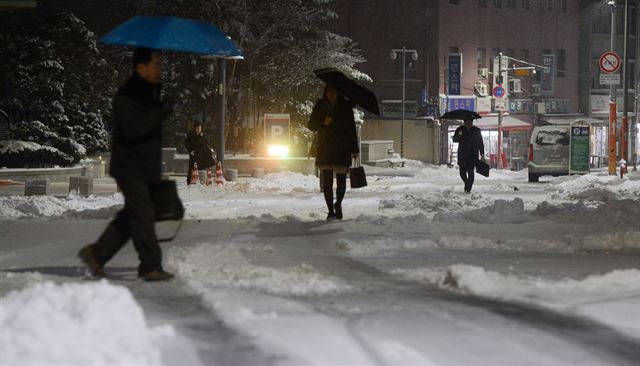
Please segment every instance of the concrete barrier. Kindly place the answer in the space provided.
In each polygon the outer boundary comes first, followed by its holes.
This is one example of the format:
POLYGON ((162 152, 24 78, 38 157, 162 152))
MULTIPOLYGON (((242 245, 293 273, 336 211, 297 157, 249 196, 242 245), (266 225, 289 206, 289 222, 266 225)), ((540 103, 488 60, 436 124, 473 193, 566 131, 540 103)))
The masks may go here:
POLYGON ((264 168, 252 168, 251 173, 251 175, 253 178, 260 179, 264 178, 265 172, 264 168))
POLYGON ((85 197, 89 197, 87 196, 93 195, 94 186, 94 182, 93 178, 89 177, 69 177, 69 192, 74 192, 79 195, 85 197))
POLYGON ((223 174, 225 180, 230 181, 237 181, 238 177, 238 170, 236 169, 224 169, 223 174))
POLYGON ((47 195, 49 186, 49 179, 32 179, 26 181, 25 186, 25 191, 24 195, 26 196, 47 195))

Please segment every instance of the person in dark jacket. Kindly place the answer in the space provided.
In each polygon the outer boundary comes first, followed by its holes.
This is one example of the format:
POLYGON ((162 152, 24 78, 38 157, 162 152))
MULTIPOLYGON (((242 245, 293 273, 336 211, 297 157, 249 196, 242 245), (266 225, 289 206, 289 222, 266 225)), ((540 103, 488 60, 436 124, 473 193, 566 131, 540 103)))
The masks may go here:
POLYGON ((353 112, 353 104, 338 93, 331 85, 326 85, 323 98, 316 101, 309 123, 309 128, 317 133, 316 150, 316 165, 320 170, 325 199, 328 210, 327 220, 343 219, 342 204, 346 191, 346 176, 353 160, 359 156, 359 150, 357 132, 353 112), (333 178, 335 172, 337 181, 336 202, 333 202, 333 178))
POLYGON ((89 245, 80 250, 78 256, 87 266, 93 276, 104 277, 104 266, 123 246, 131 238, 139 257, 138 277, 150 281, 161 281, 173 279, 174 275, 163 270, 162 255, 155 231, 155 215, 152 197, 153 186, 161 181, 161 149, 162 123, 169 116, 173 109, 171 104, 162 102, 160 96, 160 80, 161 70, 160 55, 149 49, 140 48, 136 50, 133 56, 134 73, 118 92, 113 101, 115 120, 113 135, 110 173, 115 179, 124 196, 125 203, 124 207, 106 229, 95 244, 89 245))
POLYGON ((210 146, 208 136, 203 133, 201 122, 195 122, 193 132, 189 134, 185 142, 185 146, 189 154, 189 170, 187 176, 187 184, 191 184, 191 171, 196 163, 199 170, 205 170, 216 165, 215 155, 214 151, 210 146))
POLYGON ((474 172, 479 156, 484 160, 484 145, 481 130, 477 127, 473 125, 473 119, 466 119, 463 126, 456 129, 453 137, 453 141, 458 143, 458 163, 461 177, 465 185, 464 189, 466 193, 470 193, 474 182, 474 172))

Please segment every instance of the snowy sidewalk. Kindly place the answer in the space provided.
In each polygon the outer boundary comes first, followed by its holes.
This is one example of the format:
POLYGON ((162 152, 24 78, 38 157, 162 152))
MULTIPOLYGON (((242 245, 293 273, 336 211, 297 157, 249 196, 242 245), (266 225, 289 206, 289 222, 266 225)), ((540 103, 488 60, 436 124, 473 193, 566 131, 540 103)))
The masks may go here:
MULTIPOLYGON (((426 166, 413 177, 372 177, 369 188, 348 192, 345 204, 346 221, 326 223, 317 178, 285 173, 229 184, 218 190, 201 187, 180 187, 188 218, 177 241, 164 245, 166 265, 179 274, 176 283, 148 284, 135 280, 136 255, 130 245, 106 268, 115 286, 122 286, 132 293, 144 313, 148 335, 169 325, 175 332, 167 343, 160 343, 163 364, 265 364, 290 365, 361 364, 365 365, 544 364, 635 365, 640 355, 640 181, 595 174, 581 177, 550 178, 546 183, 528 184, 524 173, 496 172, 491 179, 479 179, 472 195, 462 193, 456 170, 426 166)), ((74 197, 48 199, 0 198, 0 269, 0 296, 44 282, 94 284, 83 280, 83 271, 74 254, 83 245, 94 240, 107 223, 106 219, 123 203, 116 195, 89 199, 74 197)))

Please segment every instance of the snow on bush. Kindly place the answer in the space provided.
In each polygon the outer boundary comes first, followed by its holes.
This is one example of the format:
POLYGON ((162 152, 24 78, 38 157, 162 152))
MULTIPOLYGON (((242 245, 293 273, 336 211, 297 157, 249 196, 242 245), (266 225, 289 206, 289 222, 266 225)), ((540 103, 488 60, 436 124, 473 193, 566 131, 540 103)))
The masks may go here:
POLYGON ((496 299, 541 305, 555 310, 579 314, 614 327, 630 335, 640 338, 640 314, 637 309, 640 304, 640 269, 617 270, 601 275, 591 275, 582 279, 565 278, 556 280, 541 277, 506 274, 486 270, 478 266, 459 264, 444 268, 395 269, 392 273, 412 280, 424 282, 444 288, 496 299))
POLYGON ((66 166, 71 165, 74 161, 73 157, 68 155, 56 148, 50 146, 46 146, 33 142, 13 140, 0 141, 0 167, 15 168, 37 168, 59 166, 66 166))
POLYGON ((158 341, 165 337, 174 335, 171 326, 151 327, 147 324, 143 311, 129 290, 125 287, 112 285, 105 281, 95 283, 83 284, 72 283, 59 285, 49 282, 45 282, 24 290, 12 292, 0 300, 0 363, 4 365, 95 365, 116 364, 139 365, 161 365, 161 351, 158 341))
POLYGON ((122 195, 118 193, 110 196, 96 196, 84 197, 76 196, 72 194, 65 198, 60 198, 52 196, 12 196, 0 197, 0 220, 59 216, 71 212, 77 213, 94 211, 121 205, 123 201, 122 195))
POLYGON ((308 264, 302 263, 282 268, 277 268, 255 265, 251 263, 251 256, 268 256, 273 254, 274 248, 261 246, 257 247, 235 243, 230 243, 222 246, 210 244, 204 244, 189 250, 175 250, 170 253, 168 263, 198 291, 203 292, 212 291, 218 288, 232 288, 260 290, 270 294, 302 296, 328 294, 348 291, 352 288, 342 280, 320 273, 308 264))

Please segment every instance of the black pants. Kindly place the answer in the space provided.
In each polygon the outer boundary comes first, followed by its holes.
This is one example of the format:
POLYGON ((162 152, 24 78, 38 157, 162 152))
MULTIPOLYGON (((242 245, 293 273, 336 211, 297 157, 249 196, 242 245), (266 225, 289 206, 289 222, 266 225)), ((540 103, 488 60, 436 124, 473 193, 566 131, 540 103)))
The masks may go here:
POLYGON ((459 165, 459 167, 460 175, 465 185, 465 192, 470 192, 474 183, 475 176, 474 172, 474 168, 475 168, 473 164, 467 164, 465 165, 459 165))
MULTIPOLYGON (((326 204, 329 212, 334 214, 333 189, 333 170, 322 170, 321 173, 322 185, 326 204)), ((337 183, 336 198, 335 206, 340 207, 344 198, 346 191, 346 174, 336 174, 337 183)))
POLYGON ((125 198, 125 206, 108 226, 95 244, 95 253, 98 260, 103 265, 111 259, 126 243, 129 239, 133 239, 133 243, 138 255, 140 262, 138 269, 139 274, 162 270, 162 255, 155 231, 155 215, 151 192, 151 184, 140 180, 116 180, 125 198))
MULTIPOLYGON (((194 157, 190 155, 188 166, 187 175, 187 185, 191 184, 192 176, 192 172, 195 161, 194 157)), ((198 169, 201 169, 199 166, 198 169)))

